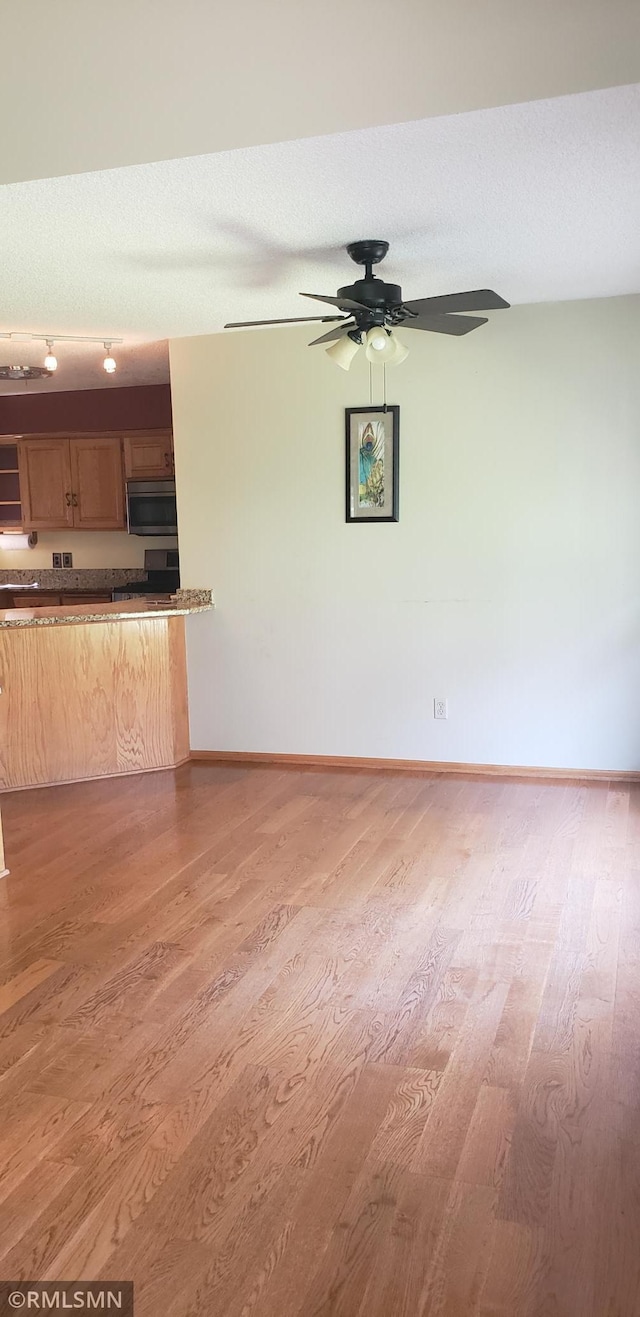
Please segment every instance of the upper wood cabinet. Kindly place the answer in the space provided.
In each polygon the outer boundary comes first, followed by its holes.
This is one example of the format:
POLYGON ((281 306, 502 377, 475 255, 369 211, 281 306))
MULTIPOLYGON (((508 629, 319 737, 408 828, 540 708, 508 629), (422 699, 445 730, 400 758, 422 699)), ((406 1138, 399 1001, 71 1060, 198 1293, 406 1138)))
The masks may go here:
POLYGON ((23 521, 24 529, 64 529, 74 525, 69 439, 61 438, 48 439, 28 439, 20 441, 18 450, 23 521))
POLYGON ((170 431, 156 431, 124 436, 125 475, 127 479, 151 479, 172 478, 174 473, 172 438, 170 431))
POLYGON ((124 491, 121 440, 116 437, 87 436, 74 438, 26 439, 19 443, 20 486, 25 529, 90 529, 94 530, 125 529, 124 491))
POLYGON ((69 441, 71 463, 73 524, 76 529, 92 529, 96 530, 121 529, 125 527, 124 485, 123 481, 121 444, 117 439, 91 436, 84 438, 74 438, 69 441))

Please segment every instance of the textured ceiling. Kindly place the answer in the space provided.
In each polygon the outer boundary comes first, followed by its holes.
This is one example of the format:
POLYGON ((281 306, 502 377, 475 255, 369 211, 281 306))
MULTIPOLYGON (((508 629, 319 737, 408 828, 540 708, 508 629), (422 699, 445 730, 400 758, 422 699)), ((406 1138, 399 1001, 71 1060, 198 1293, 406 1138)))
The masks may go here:
POLYGON ((637 0, 390 0, 216 0, 63 0, 25 0, 2 6, 2 41, 0 182, 81 172, 398 122, 634 82, 640 78, 640 6, 637 0))
POLYGON ((356 272, 340 248, 350 239, 372 236, 392 241, 384 275, 402 284, 407 298, 489 285, 512 302, 536 302, 624 294, 640 290, 640 85, 149 165, 7 186, 0 192, 1 329, 121 336, 131 343, 218 331, 226 320, 313 314, 313 305, 297 297, 298 290, 332 293, 356 272))

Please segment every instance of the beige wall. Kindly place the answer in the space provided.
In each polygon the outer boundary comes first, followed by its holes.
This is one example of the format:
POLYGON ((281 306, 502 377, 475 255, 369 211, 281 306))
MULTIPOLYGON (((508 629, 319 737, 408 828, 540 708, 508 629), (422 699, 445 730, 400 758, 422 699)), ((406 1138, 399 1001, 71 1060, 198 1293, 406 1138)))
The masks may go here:
POLYGON ((17 569, 52 568, 52 552, 72 551, 74 568, 107 568, 143 566, 145 548, 176 547, 176 538, 131 536, 124 532, 68 532, 39 532, 37 545, 32 549, 21 551, 5 551, 0 547, 0 567, 3 571, 17 569))
POLYGON ((515 307, 464 340, 405 332, 410 359, 389 375, 388 400, 401 406, 399 525, 345 525, 343 407, 367 402, 367 369, 359 360, 347 376, 331 363, 321 348, 308 349, 306 327, 177 340, 170 345, 183 584, 213 586, 217 611, 190 621, 188 631, 192 745, 197 748, 347 755, 606 769, 640 768, 639 650, 640 646, 640 298, 515 307), (449 699, 449 720, 433 721, 434 696, 449 699))

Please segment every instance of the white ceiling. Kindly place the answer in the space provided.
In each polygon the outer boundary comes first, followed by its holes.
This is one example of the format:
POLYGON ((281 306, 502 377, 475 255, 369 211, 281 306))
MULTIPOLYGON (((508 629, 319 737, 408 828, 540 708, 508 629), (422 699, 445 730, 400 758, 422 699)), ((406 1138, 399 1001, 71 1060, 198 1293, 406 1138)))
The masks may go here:
MULTIPOLYGON (((138 343, 218 331, 226 321, 314 314, 315 307, 298 297, 298 290, 332 294, 357 273, 341 249, 351 239, 372 236, 391 240, 391 252, 381 273, 402 284, 406 298, 491 286, 513 303, 610 296, 640 291, 640 84, 402 124, 159 163, 5 186, 1 191, 0 245, 3 255, 0 329, 123 337, 129 350, 138 343)), ((149 382, 147 370, 165 369, 157 347, 127 382, 149 382)), ((66 388, 92 377, 88 354, 82 351, 82 373, 66 388)), ((0 341, 0 361, 10 359, 0 341)), ((64 387, 62 367, 54 387, 64 387)))
POLYGON ((9 182, 186 156, 506 104, 634 82, 640 78, 640 6, 637 0, 390 0, 206 0, 63 0, 23 0, 2 6, 2 42, 0 182, 9 182))

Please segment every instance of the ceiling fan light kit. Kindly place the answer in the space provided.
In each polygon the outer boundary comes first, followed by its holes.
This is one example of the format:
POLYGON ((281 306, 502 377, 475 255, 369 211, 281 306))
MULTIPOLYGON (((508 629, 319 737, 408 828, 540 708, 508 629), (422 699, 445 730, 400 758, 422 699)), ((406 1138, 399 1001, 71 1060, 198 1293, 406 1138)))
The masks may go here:
POLYGON ((364 267, 364 277, 338 289, 336 297, 304 293, 304 297, 334 306, 341 314, 333 316, 303 317, 283 320, 228 323, 225 328, 244 328, 316 320, 324 323, 337 321, 337 326, 311 342, 310 346, 328 343, 327 356, 347 371, 362 344, 369 363, 402 364, 410 351, 396 339, 393 331, 398 328, 462 336, 487 322, 487 317, 454 313, 504 309, 510 304, 492 290, 486 289, 419 299, 404 302, 400 286, 382 280, 373 273, 373 267, 381 262, 388 252, 389 244, 383 240, 363 240, 347 245, 347 253, 355 263, 364 267))

